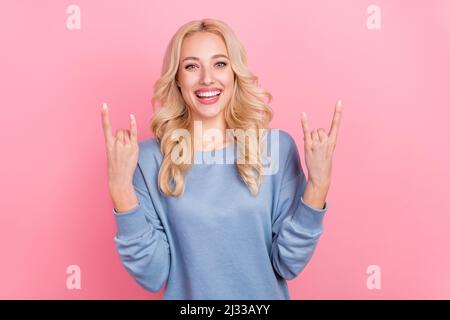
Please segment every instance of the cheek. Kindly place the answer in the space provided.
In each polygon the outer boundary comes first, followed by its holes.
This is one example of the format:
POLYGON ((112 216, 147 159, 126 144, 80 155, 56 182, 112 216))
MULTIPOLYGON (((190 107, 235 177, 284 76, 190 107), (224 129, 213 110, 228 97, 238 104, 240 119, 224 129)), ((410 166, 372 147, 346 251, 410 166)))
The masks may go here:
POLYGON ((231 71, 230 73, 225 73, 220 76, 219 80, 224 86, 228 88, 228 89, 233 87, 234 81, 234 75, 231 71))
POLYGON ((179 78, 179 81, 182 86, 183 90, 191 90, 198 82, 198 76, 194 73, 182 72, 179 78))

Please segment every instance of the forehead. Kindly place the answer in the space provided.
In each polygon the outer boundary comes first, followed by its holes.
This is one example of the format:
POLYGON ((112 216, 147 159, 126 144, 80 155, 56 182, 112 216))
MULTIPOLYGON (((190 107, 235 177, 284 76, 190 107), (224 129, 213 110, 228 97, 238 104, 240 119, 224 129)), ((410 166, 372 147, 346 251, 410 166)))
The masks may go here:
POLYGON ((180 55, 181 61, 184 57, 191 56, 197 57, 201 59, 208 60, 212 55, 217 54, 223 54, 227 55, 227 51, 226 46, 224 42, 220 36, 209 32, 196 32, 184 38, 181 48, 181 53, 180 55))

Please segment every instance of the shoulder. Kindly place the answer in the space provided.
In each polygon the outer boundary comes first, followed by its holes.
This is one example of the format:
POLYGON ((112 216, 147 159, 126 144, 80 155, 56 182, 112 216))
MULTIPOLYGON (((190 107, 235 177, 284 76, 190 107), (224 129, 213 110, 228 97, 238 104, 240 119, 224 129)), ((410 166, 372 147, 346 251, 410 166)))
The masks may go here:
POLYGON ((278 164, 278 168, 275 171, 280 179, 287 179, 285 177, 290 177, 295 176, 299 174, 301 170, 301 162, 300 157, 295 140, 291 134, 286 131, 280 129, 270 128, 270 136, 268 145, 270 145, 270 151, 272 159, 278 164))
POLYGON ((154 137, 150 137, 139 142, 139 146, 140 150, 144 150, 146 152, 160 152, 160 145, 156 138, 154 137))
POLYGON ((146 139, 139 142, 139 158, 138 162, 142 168, 146 168, 155 166, 158 167, 161 162, 163 157, 161 151, 160 145, 155 137, 151 137, 146 139))
POLYGON ((270 138, 268 143, 270 147, 273 152, 279 152, 280 163, 285 163, 289 157, 295 156, 297 149, 296 143, 294 139, 291 134, 284 130, 276 128, 270 128, 270 138))

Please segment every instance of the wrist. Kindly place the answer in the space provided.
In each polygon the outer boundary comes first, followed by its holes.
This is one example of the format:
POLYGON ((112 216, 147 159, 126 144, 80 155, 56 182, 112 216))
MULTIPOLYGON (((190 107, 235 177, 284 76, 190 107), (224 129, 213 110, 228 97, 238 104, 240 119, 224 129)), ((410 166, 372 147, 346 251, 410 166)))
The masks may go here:
POLYGON ((327 181, 318 183, 311 180, 308 180, 307 183, 308 186, 318 192, 323 192, 327 193, 329 189, 330 185, 330 182, 327 181))
POLYGON ((114 207, 117 212, 122 212, 127 211, 133 208, 135 208, 138 203, 138 200, 135 193, 133 186, 115 187, 114 186, 110 187, 110 193, 114 207))
POLYGON ((310 206, 314 208, 321 209, 323 209, 325 205, 326 198, 328 191, 328 187, 324 186, 319 186, 315 185, 312 183, 308 182, 305 189, 303 196, 303 201, 310 206))
POLYGON ((131 184, 120 185, 110 184, 109 186, 109 190, 111 194, 111 195, 130 194, 134 189, 133 185, 131 184))
POLYGON ((112 199, 113 205, 116 212, 120 213, 132 210, 138 206, 138 200, 134 192, 130 194, 122 194, 118 196, 113 196, 112 199))

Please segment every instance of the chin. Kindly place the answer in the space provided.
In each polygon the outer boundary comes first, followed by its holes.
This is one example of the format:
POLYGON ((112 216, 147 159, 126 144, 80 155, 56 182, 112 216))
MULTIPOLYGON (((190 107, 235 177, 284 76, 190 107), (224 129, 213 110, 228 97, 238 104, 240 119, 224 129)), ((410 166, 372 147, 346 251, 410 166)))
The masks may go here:
POLYGON ((220 114, 223 109, 223 108, 219 106, 215 107, 209 107, 201 106, 197 106, 196 108, 196 112, 199 117, 204 118, 213 118, 220 115, 220 114))

